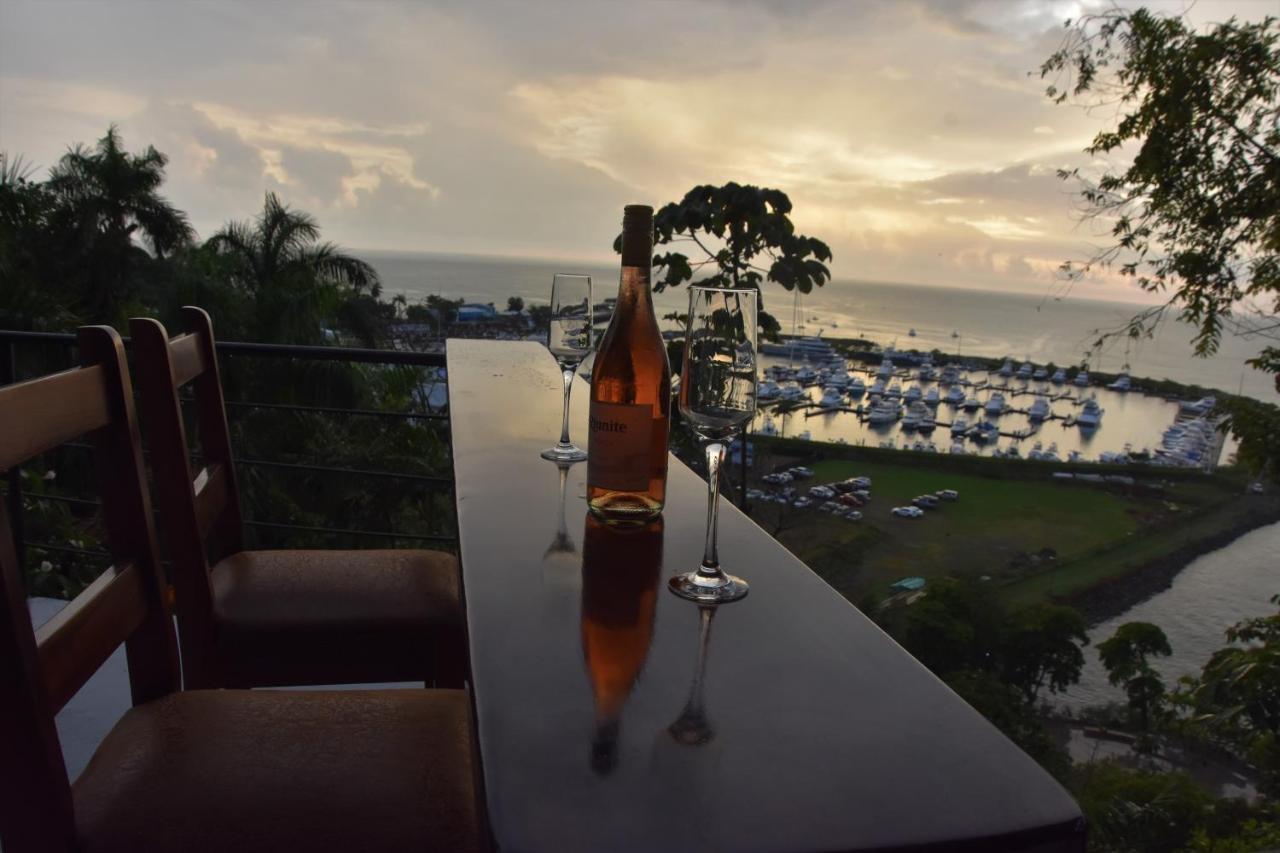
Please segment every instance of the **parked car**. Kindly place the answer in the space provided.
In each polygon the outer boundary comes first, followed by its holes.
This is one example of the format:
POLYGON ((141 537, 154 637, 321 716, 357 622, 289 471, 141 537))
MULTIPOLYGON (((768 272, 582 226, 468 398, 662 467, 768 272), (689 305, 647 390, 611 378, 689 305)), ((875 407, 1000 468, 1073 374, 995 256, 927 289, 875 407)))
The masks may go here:
POLYGON ((860 476, 858 477, 850 478, 849 482, 853 483, 855 487, 859 488, 870 489, 872 486, 872 480, 868 477, 860 476))
POLYGON ((891 514, 895 516, 907 518, 920 518, 925 514, 920 508, 913 506, 902 506, 891 509, 891 514))
POLYGON ((789 483, 793 481, 793 477, 788 473, 780 472, 766 475, 762 478, 762 482, 771 485, 781 485, 789 483))
POLYGON ((853 521, 861 520, 862 516, 862 513, 854 509, 850 509, 843 512, 842 516, 847 519, 853 521))
POLYGON ((746 493, 748 499, 758 499, 764 496, 765 493, 760 489, 752 487, 748 489, 746 493))
POLYGON ((805 479, 814 477, 813 469, 803 466, 796 466, 789 469, 789 473, 794 477, 799 479, 801 478, 805 479))
POLYGON ((863 489, 858 489, 853 492, 854 495, 861 498, 865 502, 871 500, 871 494, 869 490, 863 489))
POLYGON ((808 494, 812 497, 827 500, 834 498, 836 496, 836 492, 828 486, 820 485, 809 487, 808 494))
POLYGON ((801 509, 808 508, 813 504, 813 500, 808 497, 801 496, 803 497, 796 498, 792 505, 793 507, 801 509))
POLYGON ((844 508, 837 502, 832 500, 828 500, 819 505, 818 508, 821 511, 830 513, 844 508))
POLYGON ((945 501, 957 501, 959 496, 957 491, 950 489, 942 489, 935 493, 938 498, 945 501))
POLYGON ((845 493, 853 491, 856 488, 854 484, 848 480, 829 483, 828 484, 831 488, 840 493, 845 493))
POLYGON ((916 506, 925 509, 931 509, 939 506, 939 501, 936 496, 927 494, 918 496, 911 502, 916 506))
POLYGON ((863 505, 865 501, 853 494, 843 494, 838 497, 839 502, 850 507, 859 507, 863 505))

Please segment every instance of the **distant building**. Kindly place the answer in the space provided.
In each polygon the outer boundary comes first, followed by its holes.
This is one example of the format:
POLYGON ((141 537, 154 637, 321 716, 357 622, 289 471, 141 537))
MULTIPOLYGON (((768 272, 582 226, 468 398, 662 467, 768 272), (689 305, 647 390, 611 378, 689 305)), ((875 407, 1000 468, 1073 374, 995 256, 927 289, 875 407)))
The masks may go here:
POLYGON ((493 304, 486 304, 468 303, 459 307, 457 311, 456 322, 461 323, 482 322, 495 322, 501 316, 493 304))

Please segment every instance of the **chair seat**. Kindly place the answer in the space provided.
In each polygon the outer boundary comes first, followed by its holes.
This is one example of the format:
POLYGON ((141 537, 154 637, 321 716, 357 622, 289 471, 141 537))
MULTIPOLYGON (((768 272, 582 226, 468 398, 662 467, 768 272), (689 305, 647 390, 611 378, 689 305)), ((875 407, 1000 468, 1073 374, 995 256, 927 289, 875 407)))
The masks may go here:
POLYGON ((193 691, 173 694, 129 710, 103 741, 73 788, 77 832, 83 853, 172 851, 238 853, 310 851, 467 851, 480 848, 468 698, 464 691, 407 689, 370 691, 193 691))
POLYGON ((264 550, 239 552, 219 562, 211 570, 218 649, 226 686, 349 683, 433 679, 442 686, 461 686, 465 671, 465 618, 461 604, 459 566, 451 554, 426 550, 264 550))

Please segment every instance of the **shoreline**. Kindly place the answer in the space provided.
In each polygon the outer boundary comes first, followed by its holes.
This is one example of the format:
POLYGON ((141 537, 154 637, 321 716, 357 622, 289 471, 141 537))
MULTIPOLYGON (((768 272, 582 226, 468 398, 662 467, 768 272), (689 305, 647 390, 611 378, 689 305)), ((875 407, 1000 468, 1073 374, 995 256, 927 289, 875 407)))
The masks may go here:
POLYGON ((1236 524, 1185 544, 1163 555, 1144 562, 1125 574, 1104 581, 1083 591, 1062 597, 1060 601, 1077 609, 1084 617, 1089 628, 1113 618, 1169 588, 1178 574, 1199 557, 1226 547, 1242 536, 1254 530, 1280 521, 1280 505, 1272 501, 1253 509, 1236 524))

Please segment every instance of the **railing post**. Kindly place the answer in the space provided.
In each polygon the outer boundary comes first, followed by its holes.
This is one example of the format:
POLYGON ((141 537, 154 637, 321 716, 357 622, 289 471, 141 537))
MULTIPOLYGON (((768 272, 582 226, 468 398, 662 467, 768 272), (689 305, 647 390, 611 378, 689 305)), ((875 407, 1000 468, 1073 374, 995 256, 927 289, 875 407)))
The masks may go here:
MULTIPOLYGON (((25 548, 23 518, 23 503, 20 467, 14 466, 7 471, 7 486, 8 512, 16 557, 19 565, 25 565, 25 548)), ((16 380, 16 351, 14 342, 6 342, 0 348, 0 385, 13 384, 16 380)))

